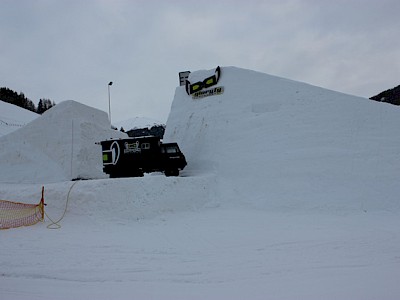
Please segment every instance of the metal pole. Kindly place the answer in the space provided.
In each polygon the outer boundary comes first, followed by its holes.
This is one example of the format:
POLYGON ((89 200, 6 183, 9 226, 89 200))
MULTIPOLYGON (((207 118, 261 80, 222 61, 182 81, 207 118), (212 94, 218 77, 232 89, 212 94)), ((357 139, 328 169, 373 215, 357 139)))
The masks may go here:
POLYGON ((113 83, 114 82, 109 82, 108 86, 108 90, 109 106, 109 116, 110 124, 112 127, 111 122, 111 106, 110 102, 111 104, 110 99, 110 87, 113 83))

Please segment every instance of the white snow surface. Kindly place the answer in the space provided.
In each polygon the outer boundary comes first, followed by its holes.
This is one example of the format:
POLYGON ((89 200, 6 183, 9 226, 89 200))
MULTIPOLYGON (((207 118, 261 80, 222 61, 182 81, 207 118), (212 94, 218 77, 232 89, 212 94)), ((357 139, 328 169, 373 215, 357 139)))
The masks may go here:
MULTIPOLYGON (((218 85, 224 87, 224 94, 193 100, 182 87, 177 87, 167 123, 164 141, 177 141, 189 164, 176 179, 155 173, 140 178, 100 179, 101 151, 93 143, 121 133, 110 130, 106 114, 72 101, 59 104, 28 125, 0 139, 0 199, 32 203, 40 202, 41 185, 45 186, 46 213, 56 221, 66 212, 58 230, 46 229, 51 223, 47 216, 45 222, 34 226, 1 231, 0 282, 0 299, 319 299, 398 299, 400 295, 400 217, 399 183, 400 165, 399 107, 376 102, 265 74, 233 67, 223 67, 218 85), (71 182, 78 176, 98 179, 71 182)), ((214 70, 192 72, 188 80, 195 82, 210 76, 214 70)))
POLYGON ((56 182, 80 178, 107 178, 102 171, 101 148, 96 142, 115 137, 127 137, 124 133, 111 129, 106 113, 71 100, 56 105, 25 126, 10 134, 0 138, 0 146, 2 150, 0 154, 0 182, 17 183, 43 183, 56 182))
POLYGON ((0 101, 0 137, 8 134, 24 126, 31 121, 40 116, 35 113, 17 106, 12 104, 0 101))

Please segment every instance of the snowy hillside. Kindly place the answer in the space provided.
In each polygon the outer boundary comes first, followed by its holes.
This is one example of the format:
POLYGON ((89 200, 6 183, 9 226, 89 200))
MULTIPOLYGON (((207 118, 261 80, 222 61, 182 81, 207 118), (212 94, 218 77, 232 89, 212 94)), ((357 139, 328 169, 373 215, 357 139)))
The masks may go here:
POLYGON ((40 116, 35 113, 17 106, 15 105, 0 101, 0 137, 12 132, 22 127, 31 121, 40 116))
MULTIPOLYGON (((156 173, 137 178, 87 180, 71 182, 74 177, 101 178, 101 155, 94 142, 122 134, 109 128, 107 114, 72 101, 60 103, 30 124, 0 139, 0 199, 34 203, 39 202, 41 186, 45 186, 46 213, 56 220, 66 212, 59 230, 47 230, 49 219, 43 224, 1 232, 0 281, 0 299, 236 299, 397 299, 400 294, 398 279, 400 275, 400 209, 398 176, 400 172, 400 109, 396 107, 257 72, 223 66, 217 87, 224 87, 222 94, 195 99, 187 94, 184 87, 176 87, 163 141, 177 141, 189 164, 176 179, 156 173)), ((214 74, 214 69, 191 72, 189 82, 199 82, 214 74)))

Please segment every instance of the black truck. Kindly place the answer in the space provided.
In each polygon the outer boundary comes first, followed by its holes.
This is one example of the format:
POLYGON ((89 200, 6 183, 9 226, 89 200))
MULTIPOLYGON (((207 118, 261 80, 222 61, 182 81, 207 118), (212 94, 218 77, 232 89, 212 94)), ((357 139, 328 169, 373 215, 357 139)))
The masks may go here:
POLYGON ((102 147, 103 167, 103 171, 112 178, 123 177, 136 177, 143 176, 143 173, 158 172, 162 172, 167 176, 178 176, 180 171, 187 165, 185 157, 179 148, 177 143, 162 143, 159 137, 153 136, 145 136, 140 137, 121 139, 113 139, 100 142, 102 147))

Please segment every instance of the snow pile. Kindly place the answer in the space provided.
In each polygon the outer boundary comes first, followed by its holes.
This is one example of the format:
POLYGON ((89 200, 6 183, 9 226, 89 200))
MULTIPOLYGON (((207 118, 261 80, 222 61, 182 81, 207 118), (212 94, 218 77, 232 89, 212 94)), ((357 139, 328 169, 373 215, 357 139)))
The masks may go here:
MULTIPOLYGON (((215 173, 218 178, 223 199, 270 210, 276 208, 283 209, 353 209, 357 210, 378 209, 399 209, 398 196, 400 192, 397 176, 400 172, 400 137, 397 132, 400 127, 399 108, 301 83, 235 67, 224 67, 217 86, 224 86, 224 94, 195 99, 187 94, 184 87, 177 87, 166 129, 164 140, 178 142, 188 161, 187 174, 215 173)), ((191 83, 203 80, 213 74, 214 70, 191 72, 189 79, 191 83)))
MULTIPOLYGON (((381 210, 398 210, 400 205, 397 199, 400 189, 396 179, 400 171, 400 138, 396 129, 400 127, 399 108, 391 105, 376 102, 265 74, 233 67, 223 67, 218 86, 224 86, 224 94, 195 99, 187 94, 184 87, 177 87, 167 124, 164 141, 178 142, 189 164, 174 184, 182 190, 196 185, 195 181, 201 178, 202 182, 193 193, 206 189, 213 191, 208 199, 202 199, 201 203, 231 203, 269 210, 322 210, 363 211, 376 209, 381 210)), ((0 139, 1 152, 0 157, 0 182, 11 183, 43 183, 59 182, 76 178, 107 178, 102 171, 100 146, 94 143, 113 137, 127 137, 124 133, 110 129, 106 113, 72 101, 66 101, 57 105, 26 126, 0 139)), ((160 182, 166 179, 162 176, 150 184, 148 176, 140 180, 145 191, 140 195, 133 184, 125 187, 126 193, 146 198, 147 190, 158 186, 166 191, 169 187, 160 182)), ((214 70, 204 70, 191 73, 189 78, 191 82, 201 81, 214 74, 214 70)), ((171 196, 176 200, 176 209, 180 210, 187 199, 187 193, 174 192, 171 196)), ((98 193, 106 195, 112 187, 99 183, 98 193)), ((116 204, 125 205, 126 196, 113 198, 116 204)))
POLYGON ((0 169, 4 171, 0 172, 0 181, 11 183, 44 183, 64 181, 76 178, 106 178, 102 171, 101 146, 94 144, 104 139, 115 137, 125 137, 126 134, 110 129, 108 118, 106 113, 71 100, 60 103, 49 110, 26 126, 10 134, 0 138, 0 169))
POLYGON ((0 100, 0 137, 10 133, 24 126, 31 121, 40 116, 35 113, 17 106, 12 104, 7 103, 0 100))

